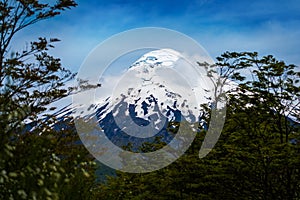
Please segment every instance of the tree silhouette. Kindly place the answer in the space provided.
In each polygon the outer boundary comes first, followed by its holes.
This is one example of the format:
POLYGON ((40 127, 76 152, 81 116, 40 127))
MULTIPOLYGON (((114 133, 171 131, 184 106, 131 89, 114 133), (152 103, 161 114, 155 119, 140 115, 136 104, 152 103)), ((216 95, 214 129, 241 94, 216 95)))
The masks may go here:
MULTIPOLYGON (((0 193, 0 199, 80 199, 87 198, 90 194, 90 190, 94 182, 93 169, 94 163, 91 158, 87 157, 88 153, 81 145, 75 144, 79 140, 71 120, 67 118, 58 120, 57 116, 52 116, 48 114, 41 115, 46 111, 50 104, 68 95, 72 91, 64 86, 65 82, 76 76, 61 65, 60 58, 56 58, 48 54, 49 48, 54 48, 53 43, 60 41, 55 38, 48 39, 40 37, 24 49, 17 52, 11 44, 16 34, 25 28, 29 27, 42 20, 54 17, 63 11, 78 5, 72 0, 60 0, 52 5, 36 0, 2 0, 0 4, 0 109, 0 193), (58 121, 64 124, 59 125, 58 121)), ((48 108, 52 111, 56 108, 48 108)))

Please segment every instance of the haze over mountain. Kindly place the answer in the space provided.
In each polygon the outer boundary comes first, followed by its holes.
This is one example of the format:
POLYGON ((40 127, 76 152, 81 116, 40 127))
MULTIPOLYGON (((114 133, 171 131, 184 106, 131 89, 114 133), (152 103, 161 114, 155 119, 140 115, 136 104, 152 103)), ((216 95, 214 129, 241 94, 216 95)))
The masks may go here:
MULTIPOLYGON (((146 142, 154 141, 158 137, 163 137, 162 141, 167 143, 172 140, 178 128, 176 125, 170 126, 171 121, 179 123, 184 120, 191 124, 199 122, 199 118, 201 113, 200 104, 210 103, 213 87, 212 80, 208 77, 205 69, 192 62, 176 51, 169 49, 161 49, 159 50, 151 51, 145 54, 131 65, 115 82, 117 83, 109 97, 105 96, 101 98, 94 97, 97 105, 92 104, 85 107, 92 108, 87 111, 77 112, 81 117, 92 116, 96 112, 97 119, 101 128, 109 139, 115 144, 119 146, 123 146, 129 143, 133 143, 138 146, 146 142)), ((104 88, 111 82, 105 77, 99 81, 104 88)), ((95 130, 94 134, 97 134, 95 130)))

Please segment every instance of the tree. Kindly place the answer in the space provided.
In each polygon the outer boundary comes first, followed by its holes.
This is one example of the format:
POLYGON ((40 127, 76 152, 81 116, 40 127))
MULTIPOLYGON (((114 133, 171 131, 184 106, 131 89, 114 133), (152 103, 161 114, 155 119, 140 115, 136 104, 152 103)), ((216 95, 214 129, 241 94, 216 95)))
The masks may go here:
POLYGON ((299 172, 298 167, 300 163, 299 156, 299 146, 295 146, 290 143, 291 139, 299 138, 299 120, 300 92, 298 84, 300 77, 300 73, 296 71, 296 65, 287 65, 282 61, 278 61, 272 56, 266 56, 259 58, 257 53, 230 53, 226 52, 222 57, 218 58, 218 64, 222 70, 233 71, 236 77, 247 69, 249 75, 241 79, 238 89, 230 95, 229 108, 226 125, 222 134, 225 139, 224 143, 219 151, 221 161, 220 162, 222 169, 226 169, 226 173, 232 175, 225 178, 232 181, 225 185, 231 185, 235 187, 229 188, 240 196, 244 196, 253 198, 272 199, 276 198, 285 199, 292 199, 299 198, 299 172))
MULTIPOLYGON (((41 37, 20 51, 14 51, 11 45, 15 35, 27 27, 31 26, 40 21, 57 16, 63 11, 78 5, 72 0, 60 0, 52 5, 36 0, 2 0, 0 4, 0 92, 0 152, 0 199, 56 199, 60 198, 81 199, 87 197, 94 182, 92 158, 87 157, 88 153, 81 145, 75 144, 79 139, 74 128, 69 128, 63 131, 53 128, 53 124, 58 127, 58 116, 45 114, 47 110, 56 110, 48 105, 70 94, 71 90, 64 86, 65 82, 72 79, 75 75, 61 66, 60 59, 47 54, 50 48, 54 48, 53 43, 60 41, 55 38, 48 39, 41 37)), ((74 127, 71 119, 59 119, 66 127, 74 127)))

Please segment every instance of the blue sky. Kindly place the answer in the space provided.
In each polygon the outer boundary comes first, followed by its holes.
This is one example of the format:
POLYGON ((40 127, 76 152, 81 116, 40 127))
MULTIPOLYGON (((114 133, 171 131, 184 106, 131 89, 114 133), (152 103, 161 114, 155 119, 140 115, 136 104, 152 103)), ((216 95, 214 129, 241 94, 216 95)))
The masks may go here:
POLYGON ((23 47, 26 41, 30 41, 35 39, 39 36, 54 37, 60 38, 62 41, 56 44, 56 48, 50 51, 52 54, 62 58, 62 62, 68 68, 77 71, 87 55, 97 45, 114 34, 134 28, 147 27, 162 27, 172 29, 183 33, 193 38, 203 46, 213 58, 226 51, 257 51, 262 55, 270 54, 274 55, 279 59, 300 66, 300 0, 263 0, 241 1, 230 0, 226 1, 218 0, 188 0, 190 1, 162 0, 145 1, 131 0, 126 1, 118 0, 77 0, 78 7, 74 8, 63 13, 61 16, 41 22, 21 32, 17 35, 15 43, 16 47, 23 47))

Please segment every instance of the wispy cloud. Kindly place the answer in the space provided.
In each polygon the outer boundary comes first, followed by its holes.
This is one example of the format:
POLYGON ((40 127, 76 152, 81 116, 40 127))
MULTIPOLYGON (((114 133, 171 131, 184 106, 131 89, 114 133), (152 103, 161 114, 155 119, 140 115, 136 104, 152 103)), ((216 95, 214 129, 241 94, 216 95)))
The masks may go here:
POLYGON ((287 1, 281 0, 277 1, 267 0, 241 1, 201 0, 179 1, 164 0, 160 1, 156 0, 152 1, 136 1, 132 0, 124 1, 118 0, 104 1, 88 1, 78 0, 78 7, 64 13, 60 16, 40 23, 31 29, 27 29, 18 35, 16 43, 20 46, 24 40, 32 40, 38 36, 59 37, 63 41, 57 44, 57 48, 52 51, 54 55, 62 58, 62 62, 76 71, 87 55, 96 45, 112 35, 129 29, 148 26, 158 26, 177 30, 186 34, 194 38, 207 49, 210 54, 215 57, 226 51, 257 51, 263 54, 273 54, 280 59, 300 65, 300 22, 300 5, 298 0, 293 0, 287 1))

